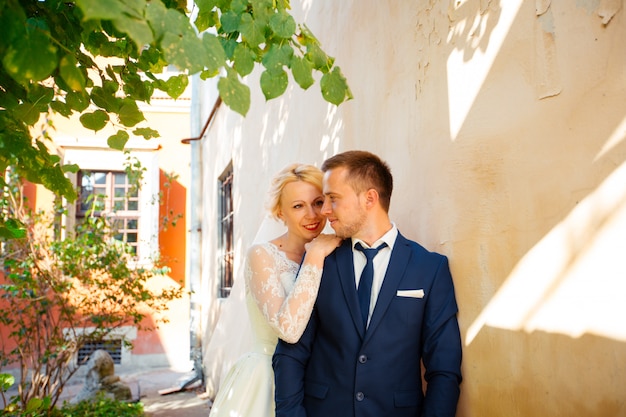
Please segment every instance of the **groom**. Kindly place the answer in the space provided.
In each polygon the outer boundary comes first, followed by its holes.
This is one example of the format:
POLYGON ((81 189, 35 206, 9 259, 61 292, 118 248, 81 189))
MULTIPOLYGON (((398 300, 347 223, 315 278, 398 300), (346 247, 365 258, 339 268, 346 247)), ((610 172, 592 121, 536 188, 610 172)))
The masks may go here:
POLYGON ((461 346, 454 289, 446 257, 428 251, 418 244, 403 237, 389 218, 388 213, 393 182, 389 167, 377 156, 365 151, 348 151, 329 158, 323 163, 325 200, 322 211, 337 234, 345 239, 342 245, 326 259, 316 305, 306 331, 298 343, 292 345, 280 340, 274 355, 276 417, 283 417, 379 417, 384 416, 451 417, 455 415, 461 379, 461 346), (425 391, 422 386, 421 363, 424 367, 425 391))

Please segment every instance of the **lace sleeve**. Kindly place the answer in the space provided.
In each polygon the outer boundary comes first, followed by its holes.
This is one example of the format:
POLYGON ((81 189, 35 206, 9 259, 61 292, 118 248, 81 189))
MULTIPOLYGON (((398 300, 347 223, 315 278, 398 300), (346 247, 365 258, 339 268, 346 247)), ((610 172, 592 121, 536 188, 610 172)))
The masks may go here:
POLYGON ((260 246, 255 246, 249 251, 247 261, 248 270, 246 274, 250 291, 260 310, 270 325, 281 339, 289 343, 296 343, 303 333, 311 314, 319 288, 322 270, 316 266, 303 264, 299 271, 293 287, 290 292, 283 286, 280 274, 285 273, 293 275, 292 269, 282 271, 278 264, 278 259, 260 246))

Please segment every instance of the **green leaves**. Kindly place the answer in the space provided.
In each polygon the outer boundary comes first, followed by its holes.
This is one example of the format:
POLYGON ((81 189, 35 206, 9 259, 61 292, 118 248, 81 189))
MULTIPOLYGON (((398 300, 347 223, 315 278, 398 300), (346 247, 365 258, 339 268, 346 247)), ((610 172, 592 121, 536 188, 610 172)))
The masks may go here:
POLYGON ((105 126, 109 119, 108 115, 105 111, 101 110, 97 110, 91 113, 85 113, 80 116, 80 120, 83 126, 88 129, 92 130, 96 132, 100 130, 105 126))
POLYGON ((329 102, 338 105, 347 99, 351 99, 352 95, 350 91, 345 78, 338 67, 335 67, 333 71, 323 75, 320 83, 323 97, 329 102))
POLYGON ((61 60, 59 64, 59 71, 61 76, 67 85, 74 91, 84 91, 86 84, 86 78, 77 65, 77 61, 73 55, 65 55, 61 60))
POLYGON ((119 131, 115 134, 110 136, 107 141, 108 146, 114 149, 122 151, 124 150, 125 145, 129 139, 129 134, 125 131, 119 131))
MULTIPOLYGON (((24 238, 26 235, 26 231, 24 227, 24 224, 15 219, 7 219, 4 224, 0 224, 0 239, 15 239, 24 238)), ((0 379, 0 385, 2 382, 0 379)))
POLYGON ((269 26, 276 36, 285 39, 292 37, 295 33, 296 27, 296 23, 292 16, 288 14, 283 10, 283 11, 276 13, 272 15, 269 21, 269 26))
POLYGON ((240 82, 235 71, 233 70, 228 70, 228 75, 219 79, 218 84, 218 91, 224 103, 243 116, 246 114, 250 106, 250 91, 248 86, 240 82))
POLYGON ((23 27, 17 26, 18 33, 13 42, 9 46, 2 60, 3 67, 10 76, 23 85, 27 85, 31 81, 37 82, 43 80, 48 77, 57 66, 57 59, 56 55, 57 49, 51 42, 49 30, 46 22, 42 19, 30 18, 25 22, 23 27))
MULTIPOLYGON (((10 159, 14 158, 22 176, 33 182, 42 184, 71 201, 76 195, 71 183, 63 175, 65 169, 36 138, 31 137, 32 127, 46 119, 49 111, 68 118, 80 113, 79 119, 84 127, 101 135, 106 126, 116 129, 107 139, 111 148, 123 150, 131 134, 149 139, 160 135, 146 126, 135 129, 145 118, 137 102, 150 103, 155 88, 163 90, 172 98, 178 98, 188 86, 190 75, 199 73, 201 78, 219 77, 218 90, 225 104, 244 117, 250 109, 250 88, 243 79, 261 66, 260 87, 267 101, 282 96, 289 85, 289 72, 300 88, 307 89, 319 79, 323 99, 337 105, 352 97, 345 78, 308 28, 298 24, 289 13, 290 0, 194 0, 198 12, 194 27, 186 13, 187 2, 179 0, 81 0, 66 2, 56 1, 0 1, 0 170, 5 169, 10 159), (168 77, 156 76, 173 64, 181 73, 168 77)), ((13 227, 0 221, 5 233, 13 234, 13 227)))

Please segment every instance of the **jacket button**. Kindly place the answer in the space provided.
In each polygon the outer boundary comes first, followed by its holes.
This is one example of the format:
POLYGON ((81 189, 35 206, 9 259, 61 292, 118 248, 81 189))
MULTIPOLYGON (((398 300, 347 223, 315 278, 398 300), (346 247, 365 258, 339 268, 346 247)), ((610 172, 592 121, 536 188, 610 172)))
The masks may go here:
POLYGON ((356 400, 359 401, 363 401, 365 396, 364 395, 362 392, 358 392, 356 395, 356 400))
POLYGON ((366 363, 368 358, 367 357, 366 355, 361 355, 358 357, 358 361, 362 364, 366 363))

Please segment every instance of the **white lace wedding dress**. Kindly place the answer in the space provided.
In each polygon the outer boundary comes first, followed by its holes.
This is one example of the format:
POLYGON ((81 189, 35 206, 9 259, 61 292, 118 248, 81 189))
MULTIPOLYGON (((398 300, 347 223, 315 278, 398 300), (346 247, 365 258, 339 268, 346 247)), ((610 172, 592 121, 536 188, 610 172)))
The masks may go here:
POLYGON ((246 304, 254 335, 253 350, 242 356, 232 367, 223 381, 210 412, 210 417, 274 417, 274 380, 271 360, 279 337, 287 342, 294 343, 300 338, 309 320, 318 290, 322 271, 318 268, 308 265, 302 266, 286 257, 285 253, 270 242, 254 245, 248 253, 245 266, 246 304))

